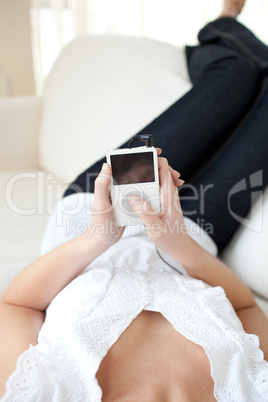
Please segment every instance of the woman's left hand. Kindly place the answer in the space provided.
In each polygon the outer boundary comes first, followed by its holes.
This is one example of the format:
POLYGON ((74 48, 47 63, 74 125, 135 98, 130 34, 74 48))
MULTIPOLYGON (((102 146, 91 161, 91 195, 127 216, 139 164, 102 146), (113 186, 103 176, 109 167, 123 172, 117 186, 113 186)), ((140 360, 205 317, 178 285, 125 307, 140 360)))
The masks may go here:
MULTIPOLYGON (((180 174, 169 166, 168 162, 165 158, 159 157, 158 160, 159 173, 160 191, 160 197, 162 212, 157 216, 150 205, 141 197, 134 195, 129 198, 129 203, 132 209, 143 222, 145 226, 148 235, 152 241, 156 246, 172 255, 177 259, 180 260, 188 249, 189 238, 184 221, 181 209, 177 186, 178 187, 185 183, 179 178, 180 174)), ((158 149, 158 155, 162 152, 158 149)))
POLYGON ((111 203, 110 194, 110 187, 112 174, 109 164, 104 163, 100 172, 95 182, 95 187, 93 204, 92 209, 92 219, 86 233, 87 237, 93 239, 105 249, 106 249, 119 241, 123 234, 125 227, 119 227, 116 225, 113 208, 111 203))

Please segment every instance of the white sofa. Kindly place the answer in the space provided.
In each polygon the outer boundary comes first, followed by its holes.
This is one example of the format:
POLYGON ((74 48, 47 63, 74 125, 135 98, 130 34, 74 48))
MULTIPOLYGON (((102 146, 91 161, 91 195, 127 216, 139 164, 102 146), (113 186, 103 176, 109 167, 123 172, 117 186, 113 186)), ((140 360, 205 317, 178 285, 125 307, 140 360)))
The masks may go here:
MULTIPOLYGON (((33 97, 9 98, 0 100, 0 239, 0 296, 13 277, 25 266, 39 256, 41 241, 47 220, 51 214, 55 203, 61 196, 67 184, 89 165, 100 157, 109 149, 114 148, 143 127, 191 88, 186 69, 184 51, 168 44, 148 39, 117 36, 83 36, 76 39, 65 48, 55 64, 46 82, 43 99, 33 97)), ((268 317, 268 256, 267 251, 268 229, 268 190, 263 195, 263 201, 255 205, 252 215, 246 226, 243 225, 225 252, 221 257, 240 275, 256 294, 257 300, 268 317)))

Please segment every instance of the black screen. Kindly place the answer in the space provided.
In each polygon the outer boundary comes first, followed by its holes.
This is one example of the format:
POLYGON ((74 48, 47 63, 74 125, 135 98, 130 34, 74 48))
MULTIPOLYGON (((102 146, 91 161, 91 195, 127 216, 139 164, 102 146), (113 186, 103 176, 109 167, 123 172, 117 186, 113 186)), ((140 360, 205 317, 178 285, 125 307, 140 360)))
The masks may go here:
POLYGON ((111 155, 111 165, 113 177, 113 184, 116 185, 128 184, 137 183, 154 182, 155 180, 153 158, 153 152, 144 152, 140 153, 136 153, 111 155))

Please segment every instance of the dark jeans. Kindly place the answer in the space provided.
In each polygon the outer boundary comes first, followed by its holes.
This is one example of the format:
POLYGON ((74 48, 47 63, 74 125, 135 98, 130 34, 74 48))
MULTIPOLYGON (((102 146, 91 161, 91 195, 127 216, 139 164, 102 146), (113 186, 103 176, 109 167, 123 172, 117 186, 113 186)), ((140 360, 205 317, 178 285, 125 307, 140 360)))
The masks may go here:
MULTIPOLYGON (((268 80, 268 48, 255 37, 249 30, 232 18, 226 17, 214 21, 201 30, 199 34, 200 46, 186 48, 189 74, 194 85, 192 89, 147 126, 138 133, 153 133, 155 146, 163 149, 162 155, 167 158, 171 166, 181 172, 181 176, 186 182, 180 190, 181 203, 184 214, 204 228, 216 243, 220 251, 225 247, 252 206, 253 192, 262 191, 268 182, 268 80)), ((94 180, 105 160, 104 157, 76 178, 67 190, 65 196, 78 192, 94 192, 94 180)), ((121 148, 127 147, 128 141, 121 145, 121 148)))

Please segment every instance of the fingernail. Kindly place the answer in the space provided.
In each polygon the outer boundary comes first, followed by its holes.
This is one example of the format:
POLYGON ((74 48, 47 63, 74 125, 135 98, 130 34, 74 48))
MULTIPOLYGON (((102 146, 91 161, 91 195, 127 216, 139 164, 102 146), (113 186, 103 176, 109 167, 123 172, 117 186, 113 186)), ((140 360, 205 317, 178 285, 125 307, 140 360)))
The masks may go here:
POLYGON ((134 205, 138 204, 142 202, 142 198, 135 195, 131 195, 128 199, 129 202, 134 205))
POLYGON ((101 170, 102 173, 107 173, 108 171, 108 164, 107 163, 103 163, 101 170))

